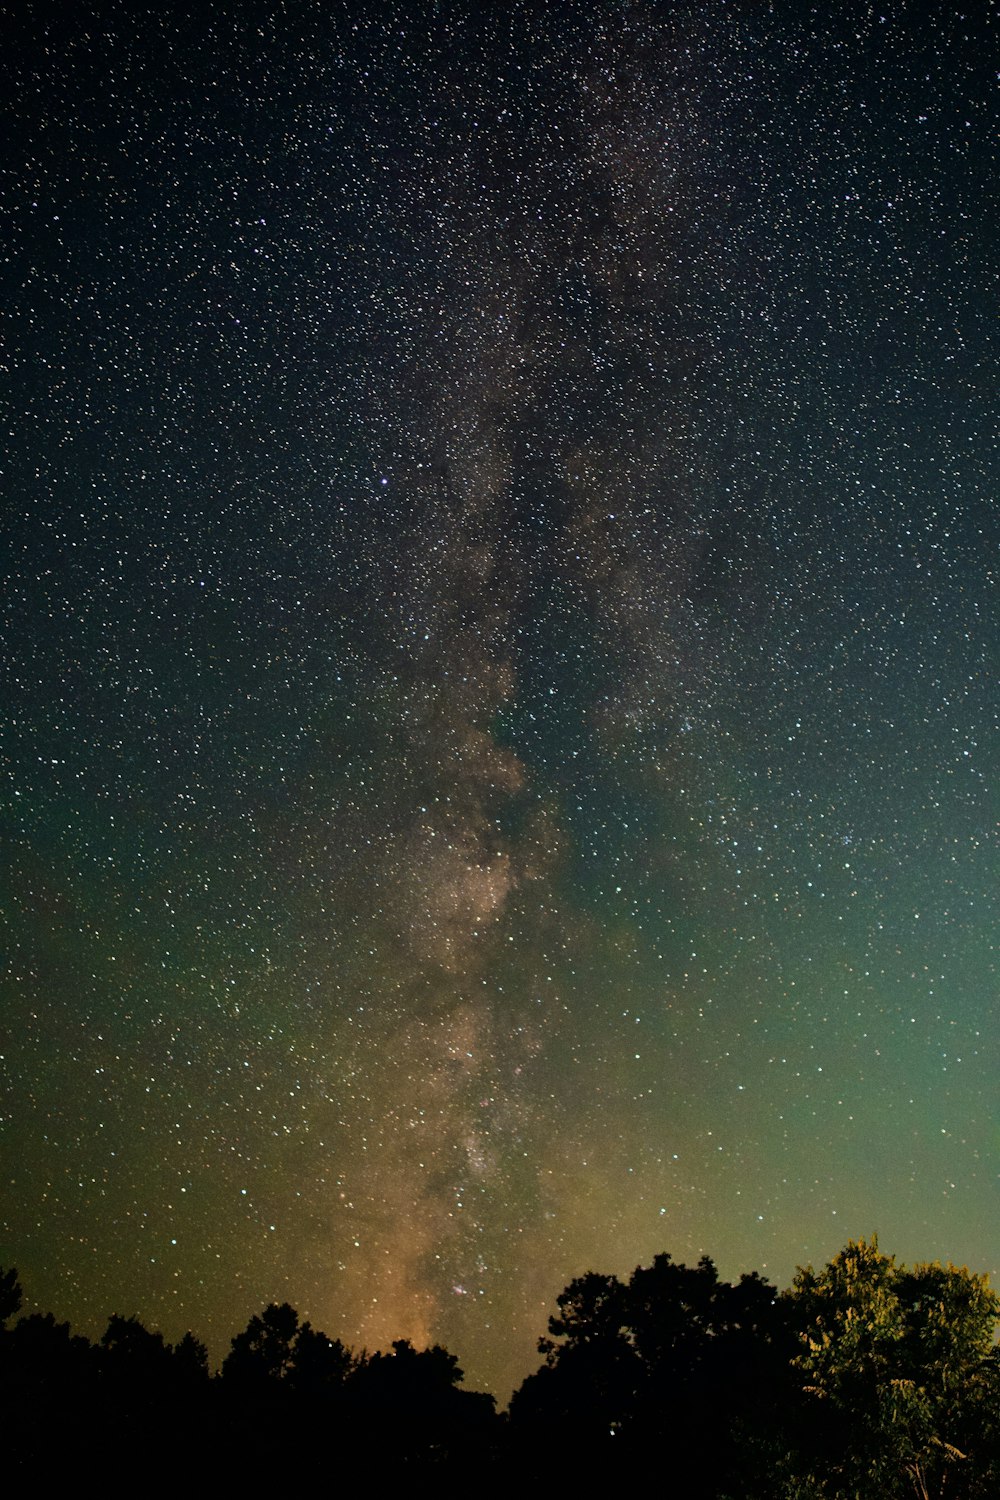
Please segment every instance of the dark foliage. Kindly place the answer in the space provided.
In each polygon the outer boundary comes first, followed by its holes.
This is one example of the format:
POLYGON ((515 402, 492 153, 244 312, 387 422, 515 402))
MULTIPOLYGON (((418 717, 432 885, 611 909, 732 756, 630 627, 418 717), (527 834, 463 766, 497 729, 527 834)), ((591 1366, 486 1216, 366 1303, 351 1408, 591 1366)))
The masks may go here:
POLYGON ((400 1339, 388 1351, 356 1354, 303 1321, 289 1304, 270 1304, 235 1336, 218 1377, 210 1378, 206 1348, 189 1332, 174 1346, 132 1316, 113 1315, 96 1345, 46 1315, 32 1314, 7 1327, 23 1303, 16 1271, 0 1272, 0 1387, 8 1468, 25 1482, 76 1481, 84 1455, 100 1453, 102 1479, 113 1487, 146 1485, 151 1467, 181 1451, 204 1485, 286 1486, 290 1469, 320 1478, 336 1451, 339 1477, 364 1479, 375 1469, 384 1484, 429 1477, 458 1484, 485 1472, 506 1483, 552 1480, 594 1486, 648 1473, 668 1500, 848 1500, 877 1495, 888 1500, 982 1500, 1000 1493, 1000 1356, 994 1340, 1000 1302, 985 1279, 949 1265, 903 1267, 863 1240, 849 1245, 824 1270, 800 1270, 790 1291, 780 1294, 756 1273, 727 1284, 707 1256, 690 1268, 663 1254, 625 1280, 589 1272, 564 1289, 539 1348, 545 1362, 515 1391, 507 1418, 497 1417, 492 1396, 465 1391, 457 1358, 441 1346, 420 1350, 400 1339))
POLYGON ((781 1440, 781 1415, 795 1395, 790 1362, 795 1349, 788 1317, 773 1287, 754 1274, 734 1285, 722 1282, 708 1257, 691 1269, 663 1254, 648 1268, 637 1268, 628 1283, 590 1274, 574 1282, 558 1299, 559 1312, 549 1322, 550 1337, 539 1343, 547 1364, 523 1384, 511 1403, 511 1424, 528 1450, 543 1455, 553 1425, 573 1434, 572 1450, 588 1468, 640 1461, 659 1467, 669 1452, 671 1480, 687 1496, 724 1494, 737 1482, 745 1494, 753 1472, 768 1473, 781 1440))

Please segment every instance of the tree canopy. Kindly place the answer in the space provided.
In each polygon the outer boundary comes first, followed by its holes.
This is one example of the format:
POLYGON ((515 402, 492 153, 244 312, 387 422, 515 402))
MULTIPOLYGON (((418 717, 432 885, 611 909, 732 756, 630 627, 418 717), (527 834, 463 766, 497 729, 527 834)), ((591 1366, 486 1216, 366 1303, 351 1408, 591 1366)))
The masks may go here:
POLYGON ((1000 1358, 995 1341, 1000 1302, 985 1276, 952 1265, 899 1263, 873 1240, 850 1241, 826 1267, 802 1267, 784 1293, 754 1272, 727 1283, 707 1255, 690 1267, 664 1253, 626 1278, 588 1271, 560 1292, 539 1348, 543 1364, 514 1393, 506 1422, 497 1418, 492 1396, 464 1390, 458 1358, 440 1345, 420 1350, 401 1338, 387 1350, 355 1352, 301 1319, 290 1303, 270 1303, 234 1336, 219 1375, 210 1377, 207 1350, 191 1332, 172 1345, 133 1315, 113 1314, 94 1345, 48 1314, 17 1317, 23 1300, 16 1271, 0 1271, 0 1385, 7 1456, 14 1471, 70 1479, 78 1455, 100 1443, 114 1472, 130 1475, 181 1437, 207 1478, 219 1483, 282 1484, 292 1457, 320 1469, 332 1440, 349 1473, 367 1474, 372 1458, 399 1483, 432 1472, 458 1480, 478 1465, 509 1481, 617 1482, 623 1473, 655 1472, 670 1500, 993 1500, 1000 1491, 1000 1358))
POLYGON ((853 1488, 887 1494, 906 1493, 907 1482, 919 1497, 939 1493, 947 1481, 950 1492, 958 1491, 975 1448, 988 1438, 996 1417, 996 1352, 993 1345, 1000 1301, 985 1277, 951 1265, 921 1264, 906 1268, 881 1251, 875 1238, 850 1242, 823 1270, 801 1269, 787 1298, 799 1331, 800 1349, 794 1363, 804 1378, 806 1394, 824 1408, 822 1425, 826 1456, 848 1493, 853 1488))

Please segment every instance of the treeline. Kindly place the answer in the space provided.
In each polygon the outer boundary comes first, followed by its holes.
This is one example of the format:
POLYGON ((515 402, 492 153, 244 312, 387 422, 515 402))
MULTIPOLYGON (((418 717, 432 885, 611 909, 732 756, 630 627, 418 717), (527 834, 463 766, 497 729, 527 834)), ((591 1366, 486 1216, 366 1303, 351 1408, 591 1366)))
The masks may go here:
POLYGON ((985 1278, 948 1265, 899 1265, 873 1242, 852 1242, 821 1272, 806 1268, 782 1294, 757 1274, 724 1283, 707 1257, 691 1268, 662 1255, 626 1280, 590 1272, 564 1290, 539 1348, 545 1362, 514 1393, 508 1413, 497 1414, 493 1397, 464 1390, 457 1358, 441 1347, 419 1350, 400 1340, 388 1352, 358 1354, 310 1326, 289 1305, 270 1305, 236 1336, 218 1374, 210 1374, 206 1348, 190 1333, 173 1346, 133 1317, 114 1316, 95 1345, 46 1314, 18 1318, 22 1297, 15 1271, 0 1273, 0 1372, 4 1458, 23 1480, 99 1476, 105 1488, 228 1483, 289 1486, 305 1476, 391 1480, 599 1483, 654 1482, 666 1500, 805 1500, 943 1496, 983 1500, 1000 1495, 1000 1356, 995 1340, 1000 1301, 985 1278))

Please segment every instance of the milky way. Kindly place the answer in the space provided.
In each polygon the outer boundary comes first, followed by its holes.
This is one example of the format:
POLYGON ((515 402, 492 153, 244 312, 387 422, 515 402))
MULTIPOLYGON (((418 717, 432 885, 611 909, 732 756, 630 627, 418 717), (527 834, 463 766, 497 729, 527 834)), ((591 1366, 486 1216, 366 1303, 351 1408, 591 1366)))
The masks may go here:
POLYGON ((996 720, 995 535, 988 480, 996 433, 990 17, 712 4, 669 6, 256 6, 197 18, 99 5, 10 27, 5 66, 4 684, 3 1264, 18 1264, 28 1295, 94 1334, 113 1310, 209 1337, 214 1355, 264 1302, 281 1299, 354 1346, 439 1339, 501 1397, 529 1370, 555 1294, 585 1268, 624 1272, 663 1249, 776 1279, 872 1230, 908 1260, 940 1255, 997 1272, 996 905, 989 776, 996 720))

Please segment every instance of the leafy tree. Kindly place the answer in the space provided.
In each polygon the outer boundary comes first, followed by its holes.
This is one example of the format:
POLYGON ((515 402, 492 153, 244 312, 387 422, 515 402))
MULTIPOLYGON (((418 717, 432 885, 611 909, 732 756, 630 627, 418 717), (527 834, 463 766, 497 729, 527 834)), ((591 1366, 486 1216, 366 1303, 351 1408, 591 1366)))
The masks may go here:
POLYGON ((637 1267, 628 1283, 591 1273, 574 1281, 558 1298, 558 1312, 549 1321, 549 1337, 539 1342, 547 1364, 523 1383, 511 1402, 511 1427, 544 1450, 550 1428, 559 1427, 587 1470, 596 1464, 617 1465, 624 1450, 655 1464, 669 1450, 673 1480, 687 1496, 715 1495, 731 1482, 736 1492, 749 1497, 760 1472, 759 1493, 767 1494, 777 1419, 789 1387, 790 1335, 774 1289, 757 1275, 743 1277, 736 1286, 722 1281, 708 1256, 691 1268, 663 1253, 648 1268, 637 1267))
POLYGON ((369 1400, 410 1409, 437 1401, 450 1392, 463 1380, 463 1372, 459 1366, 457 1357, 440 1346, 418 1351, 408 1340, 396 1340, 388 1352, 377 1352, 363 1360, 356 1373, 355 1388, 369 1400))
MULTIPOLYGON (((87 1339, 72 1334, 68 1323, 57 1323, 52 1314, 35 1313, 22 1318, 0 1337, 0 1426, 5 1478, 10 1471, 36 1479, 58 1477, 70 1454, 78 1455, 93 1440, 95 1401, 94 1361, 95 1351, 87 1339)), ((12 1494, 19 1490, 16 1479, 7 1486, 12 1494)))
POLYGON ((795 1363, 803 1377, 805 1394, 816 1404, 801 1456, 813 1470, 824 1469, 837 1496, 919 1496, 974 1493, 990 1465, 987 1453, 972 1454, 977 1435, 987 1429, 992 1398, 991 1351, 1000 1302, 985 1278, 953 1266, 918 1265, 908 1269, 880 1251, 876 1240, 851 1242, 824 1270, 800 1269, 789 1297, 801 1338, 795 1363))
POLYGON ((308 1322, 299 1323, 297 1311, 287 1304, 270 1304, 261 1315, 252 1317, 244 1331, 233 1338, 231 1350, 222 1367, 223 1381, 234 1389, 261 1394, 283 1391, 287 1394, 319 1396, 341 1391, 355 1367, 354 1355, 338 1340, 332 1340, 308 1322))
POLYGON ((631 1342, 627 1335, 626 1289, 617 1277, 590 1272, 572 1282, 557 1298, 558 1313, 549 1319, 550 1339, 540 1339, 539 1348, 553 1364, 565 1351, 591 1346, 612 1349, 631 1342))
POLYGON ((80 1335, 72 1335, 69 1322, 57 1323, 52 1314, 34 1313, 20 1319, 5 1337, 8 1370, 15 1375, 19 1392, 23 1395, 30 1391, 40 1396, 43 1391, 67 1390, 91 1375, 93 1350, 88 1340, 80 1335))
POLYGON ((163 1385, 169 1378, 171 1352, 160 1332, 148 1330, 135 1315, 126 1317, 116 1314, 111 1316, 99 1343, 103 1353, 102 1366, 106 1375, 124 1388, 134 1391, 152 1390, 163 1385))
POLYGON ((262 1390, 284 1379, 291 1371, 294 1363, 293 1346, 299 1327, 298 1313, 288 1304, 272 1304, 265 1308, 262 1314, 251 1318, 246 1329, 231 1340, 231 1351, 223 1363, 221 1374, 225 1381, 244 1388, 262 1390))
POLYGON ((361 1360, 351 1375, 349 1397, 352 1421, 362 1442, 382 1444, 382 1454, 405 1466, 416 1463, 441 1465, 482 1454, 495 1420, 495 1405, 492 1396, 458 1389, 464 1376, 456 1356, 440 1346, 417 1351, 408 1340, 396 1340, 390 1351, 378 1352, 361 1360))
POLYGON ((354 1359, 350 1350, 339 1340, 331 1340, 323 1333, 312 1328, 310 1322, 304 1322, 300 1328, 294 1342, 287 1378, 296 1391, 315 1394, 328 1394, 341 1390, 354 1367, 354 1359))
POLYGON ((196 1386, 208 1381, 209 1375, 207 1347, 189 1330, 171 1350, 176 1377, 185 1386, 196 1386))
POLYGON ((599 1442, 623 1423, 633 1408, 641 1371, 629 1325, 626 1287, 615 1277, 591 1272, 573 1281, 557 1298, 558 1312, 549 1318, 549 1337, 539 1339, 539 1352, 546 1356, 546 1366, 525 1381, 510 1403, 513 1421, 543 1427, 556 1422, 579 1429, 578 1441, 599 1442))

